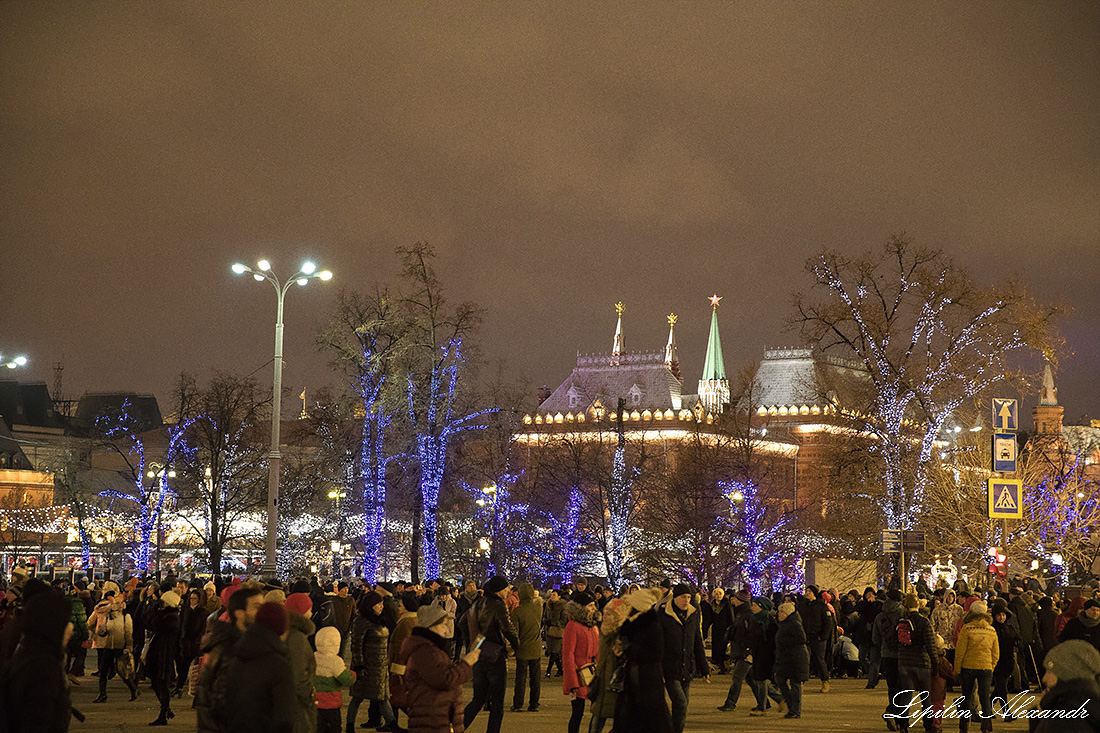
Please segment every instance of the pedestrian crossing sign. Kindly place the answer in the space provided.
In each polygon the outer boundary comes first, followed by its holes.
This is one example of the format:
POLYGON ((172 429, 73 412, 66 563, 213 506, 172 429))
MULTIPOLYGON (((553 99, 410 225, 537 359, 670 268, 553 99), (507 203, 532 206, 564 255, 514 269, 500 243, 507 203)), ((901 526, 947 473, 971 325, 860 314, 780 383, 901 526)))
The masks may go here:
POLYGON ((988 504, 989 510, 988 514, 990 518, 1014 518, 1018 519, 1023 517, 1022 490, 1022 480, 1001 479, 991 478, 988 482, 988 504))

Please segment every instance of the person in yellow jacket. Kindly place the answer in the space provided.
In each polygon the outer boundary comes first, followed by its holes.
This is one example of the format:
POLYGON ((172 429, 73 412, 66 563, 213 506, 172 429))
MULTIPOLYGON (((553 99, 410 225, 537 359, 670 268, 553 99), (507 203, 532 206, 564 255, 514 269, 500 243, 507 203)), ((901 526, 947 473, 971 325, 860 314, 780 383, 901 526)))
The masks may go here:
MULTIPOLYGON (((978 690, 978 699, 981 709, 981 731, 992 731, 993 713, 991 695, 992 672, 999 659, 999 648, 998 637, 985 601, 976 601, 971 606, 958 637, 954 662, 954 671, 960 680, 961 690, 965 701, 960 712, 968 715, 974 708, 973 690, 976 683, 978 690)), ((963 717, 960 721, 960 733, 967 733, 969 718, 963 717)))

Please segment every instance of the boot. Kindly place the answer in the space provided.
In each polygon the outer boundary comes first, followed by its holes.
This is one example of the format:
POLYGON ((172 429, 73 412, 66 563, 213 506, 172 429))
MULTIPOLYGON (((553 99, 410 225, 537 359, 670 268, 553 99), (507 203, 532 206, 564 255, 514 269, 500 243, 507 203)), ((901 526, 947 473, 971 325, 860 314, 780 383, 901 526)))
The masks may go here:
POLYGON ((830 684, 828 680, 825 680, 822 682, 821 693, 828 693, 830 690, 830 684))
POLYGON ((91 701, 94 703, 104 703, 108 700, 107 699, 105 694, 101 694, 91 701))
POLYGON ((167 718, 162 715, 147 725, 151 726, 167 726, 167 718))

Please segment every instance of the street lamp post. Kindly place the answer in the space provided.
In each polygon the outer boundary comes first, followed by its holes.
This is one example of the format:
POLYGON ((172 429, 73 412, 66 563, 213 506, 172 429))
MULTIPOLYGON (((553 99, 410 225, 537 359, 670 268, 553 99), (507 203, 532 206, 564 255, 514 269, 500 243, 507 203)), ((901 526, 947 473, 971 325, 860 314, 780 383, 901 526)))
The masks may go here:
POLYGON ((284 298, 292 283, 304 286, 310 279, 317 278, 327 281, 333 277, 329 270, 318 272, 313 262, 305 262, 296 274, 282 283, 272 272, 268 260, 260 260, 255 269, 240 263, 232 265, 233 272, 237 274, 251 273, 256 281, 268 281, 275 289, 277 297, 277 314, 276 318, 271 443, 270 449, 267 506, 267 529, 264 564, 261 571, 266 577, 275 577, 276 571, 277 529, 277 505, 281 464, 280 439, 283 327, 284 298))

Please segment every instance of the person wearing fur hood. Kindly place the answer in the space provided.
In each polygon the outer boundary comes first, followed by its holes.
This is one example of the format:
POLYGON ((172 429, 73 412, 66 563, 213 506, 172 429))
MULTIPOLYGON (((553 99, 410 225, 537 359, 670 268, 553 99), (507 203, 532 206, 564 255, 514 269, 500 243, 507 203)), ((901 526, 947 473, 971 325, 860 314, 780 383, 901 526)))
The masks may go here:
MULTIPOLYGON (((1000 646, 997 633, 985 602, 978 600, 971 603, 957 640, 954 664, 954 672, 960 680, 961 692, 967 701, 961 709, 971 710, 975 708, 974 690, 975 684, 981 709, 982 731, 992 730, 992 718, 993 714, 991 688, 994 670, 1000 657, 1000 646)), ((960 718, 960 732, 966 733, 968 721, 960 718)))
POLYGON ((315 642, 317 649, 314 653, 315 665, 314 685, 316 690, 315 697, 317 712, 317 733, 341 733, 341 711, 343 704, 342 690, 350 688, 355 679, 355 675, 339 655, 342 642, 341 635, 336 627, 330 626, 318 630, 315 637, 315 642))
MULTIPOLYGON (((88 620, 89 632, 92 642, 92 648, 98 650, 98 675, 99 695, 92 702, 105 702, 108 677, 115 668, 120 657, 124 654, 133 654, 133 625, 131 616, 127 613, 125 600, 120 594, 115 593, 99 602, 95 607, 92 617, 88 620)), ((137 698, 137 686, 133 679, 119 675, 130 691, 132 701, 137 698)))
POLYGON ((570 601, 566 604, 565 611, 568 621, 563 633, 563 694, 571 697, 572 712, 568 726, 569 733, 578 733, 584 712, 585 702, 588 698, 588 686, 582 678, 582 669, 589 665, 595 665, 598 658, 597 603, 596 598, 586 591, 574 593, 570 601))

